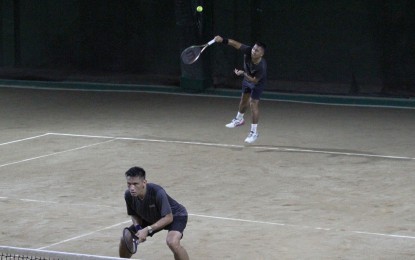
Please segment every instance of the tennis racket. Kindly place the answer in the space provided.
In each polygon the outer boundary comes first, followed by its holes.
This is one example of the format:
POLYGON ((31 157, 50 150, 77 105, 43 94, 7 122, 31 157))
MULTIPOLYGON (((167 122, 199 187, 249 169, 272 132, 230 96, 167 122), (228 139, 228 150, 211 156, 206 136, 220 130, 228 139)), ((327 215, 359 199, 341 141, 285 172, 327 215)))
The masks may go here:
POLYGON ((216 42, 215 41, 214 39, 203 45, 199 45, 191 46, 185 49, 181 54, 181 58, 184 64, 191 64, 198 60, 203 51, 209 46, 216 42))
POLYGON ((138 237, 135 234, 135 230, 132 230, 132 228, 126 227, 123 231, 123 239, 126 246, 128 250, 131 254, 135 254, 137 252, 137 248, 139 243, 138 241, 138 237))

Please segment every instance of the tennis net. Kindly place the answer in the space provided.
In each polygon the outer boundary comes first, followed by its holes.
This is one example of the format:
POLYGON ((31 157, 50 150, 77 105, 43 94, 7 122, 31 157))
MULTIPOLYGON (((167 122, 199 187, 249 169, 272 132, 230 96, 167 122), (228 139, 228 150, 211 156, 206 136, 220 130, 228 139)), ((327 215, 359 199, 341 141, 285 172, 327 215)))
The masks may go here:
POLYGON ((81 254, 62 252, 43 250, 14 247, 4 246, 0 246, 0 259, 15 260, 76 260, 80 259, 91 260, 98 260, 100 259, 105 260, 109 260, 124 259, 122 258, 109 257, 92 255, 81 254))

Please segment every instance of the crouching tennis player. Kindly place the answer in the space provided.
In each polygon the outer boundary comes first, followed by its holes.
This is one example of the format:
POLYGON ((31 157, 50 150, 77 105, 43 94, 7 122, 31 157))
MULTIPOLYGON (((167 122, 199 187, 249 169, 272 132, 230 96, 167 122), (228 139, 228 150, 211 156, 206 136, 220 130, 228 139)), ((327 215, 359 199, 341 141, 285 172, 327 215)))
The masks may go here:
MULTIPOLYGON (((145 170, 140 167, 131 167, 125 174, 128 188, 125 192, 124 196, 126 201, 127 213, 131 216, 134 228, 138 226, 142 227, 136 234, 140 243, 146 241, 147 237, 162 230, 168 230, 166 241, 167 245, 173 253, 176 260, 185 260, 189 259, 187 251, 181 246, 180 242, 183 236, 183 233, 187 223, 188 216, 186 208, 169 196, 162 187, 156 184, 147 182, 145 170)), ((128 251, 122 237, 119 247, 119 256, 125 258, 130 258, 132 254, 128 251)))

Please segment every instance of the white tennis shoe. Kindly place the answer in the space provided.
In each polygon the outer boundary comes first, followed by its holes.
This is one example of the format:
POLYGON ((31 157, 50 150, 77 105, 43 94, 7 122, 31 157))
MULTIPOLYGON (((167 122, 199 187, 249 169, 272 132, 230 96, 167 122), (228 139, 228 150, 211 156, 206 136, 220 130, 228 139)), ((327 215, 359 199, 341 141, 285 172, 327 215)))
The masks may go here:
POLYGON ((255 133, 251 131, 245 140, 245 142, 250 144, 256 141, 259 136, 259 134, 257 133, 255 133))
POLYGON ((233 119, 230 123, 226 124, 226 127, 229 128, 233 128, 243 125, 245 121, 243 120, 245 119, 238 119, 237 118, 233 119))

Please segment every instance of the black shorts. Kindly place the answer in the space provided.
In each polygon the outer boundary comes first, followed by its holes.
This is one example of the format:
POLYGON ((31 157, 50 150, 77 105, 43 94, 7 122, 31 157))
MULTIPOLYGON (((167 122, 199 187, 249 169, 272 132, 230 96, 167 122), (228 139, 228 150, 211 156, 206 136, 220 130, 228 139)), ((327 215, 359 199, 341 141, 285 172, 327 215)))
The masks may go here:
MULTIPOLYGON (((162 229, 163 230, 173 231, 177 231, 181 233, 183 236, 184 230, 187 224, 188 216, 174 216, 173 218, 173 222, 168 225, 162 229)), ((143 220, 142 221, 142 228, 144 228, 150 225, 152 225, 151 224, 143 220)), ((158 231, 156 231, 149 236, 151 236, 160 231, 159 229, 158 231)), ((132 228, 136 229, 135 228, 134 225, 133 225, 129 227, 132 228)))
POLYGON ((177 231, 183 234, 184 230, 186 227, 188 219, 188 216, 177 216, 173 217, 173 222, 164 228, 165 230, 172 231, 177 231))
POLYGON ((242 93, 244 94, 246 94, 250 93, 250 97, 255 100, 260 100, 261 95, 263 91, 263 87, 259 86, 255 86, 253 83, 249 83, 245 81, 243 81, 242 84, 242 93))

